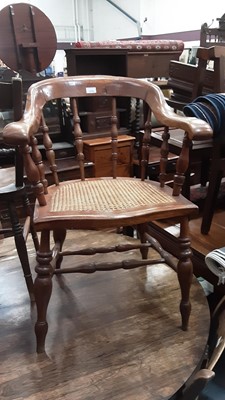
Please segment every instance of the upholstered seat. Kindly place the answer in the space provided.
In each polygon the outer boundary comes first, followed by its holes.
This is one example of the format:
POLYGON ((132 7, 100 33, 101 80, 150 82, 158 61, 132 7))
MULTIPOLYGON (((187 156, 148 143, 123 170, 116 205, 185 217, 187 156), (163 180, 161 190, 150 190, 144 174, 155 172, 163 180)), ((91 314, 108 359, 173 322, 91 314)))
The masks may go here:
POLYGON ((110 49, 127 49, 131 51, 154 51, 152 52, 159 51, 169 51, 174 50, 172 51, 178 50, 182 52, 184 48, 184 42, 180 40, 152 40, 143 39, 139 40, 118 40, 96 41, 83 41, 75 42, 75 48, 81 48, 88 49, 93 48, 97 49, 101 48, 110 49))

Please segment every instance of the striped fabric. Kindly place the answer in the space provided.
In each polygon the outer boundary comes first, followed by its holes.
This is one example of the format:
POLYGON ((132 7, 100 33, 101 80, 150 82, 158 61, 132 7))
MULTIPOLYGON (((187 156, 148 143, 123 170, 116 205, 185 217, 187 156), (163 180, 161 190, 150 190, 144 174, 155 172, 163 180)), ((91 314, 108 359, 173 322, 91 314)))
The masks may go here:
POLYGON ((225 94, 215 93, 217 94, 209 94, 204 96, 200 96, 196 98, 193 102, 188 104, 184 106, 183 111, 186 116, 192 117, 196 117, 205 121, 211 126, 215 135, 222 134, 225 130, 225 94))

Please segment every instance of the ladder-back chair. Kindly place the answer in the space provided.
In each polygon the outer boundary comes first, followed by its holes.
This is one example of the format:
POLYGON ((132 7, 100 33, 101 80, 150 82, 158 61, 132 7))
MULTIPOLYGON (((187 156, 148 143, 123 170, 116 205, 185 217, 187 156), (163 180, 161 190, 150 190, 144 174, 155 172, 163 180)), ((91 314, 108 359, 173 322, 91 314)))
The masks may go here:
MULTIPOLYGON (((10 234, 14 236, 15 244, 19 259, 20 260, 31 301, 34 301, 34 289, 27 250, 26 242, 29 232, 31 232, 36 249, 38 249, 38 239, 32 221, 32 214, 28 198, 25 187, 23 176, 23 159, 17 148, 6 148, 2 147, 0 150, 0 158, 2 157, 7 165, 6 157, 7 158, 13 157, 15 165, 7 168, 0 168, 0 196, 1 208, 7 208, 11 227, 4 227, 4 220, 1 227, 0 232, 3 235, 10 234), (22 202, 22 206, 25 212, 23 216, 23 222, 18 213, 17 207, 20 202, 22 202)), ((22 116, 23 111, 22 102, 23 93, 22 92, 22 80, 19 78, 12 78, 12 82, 0 82, 0 111, 10 113, 14 121, 19 120, 22 116)))
MULTIPOLYGON (((199 96, 204 95, 218 93, 224 93, 225 89, 225 47, 217 45, 208 48, 200 47, 197 50, 196 56, 198 59, 198 65, 193 65, 182 63, 178 61, 171 61, 170 66, 168 84, 173 91, 171 99, 167 99, 168 104, 175 109, 183 111, 184 107, 199 96), (208 69, 207 66, 209 61, 213 62, 213 69, 208 69)), ((221 180, 224 174, 223 166, 225 150, 224 141, 224 134, 219 137, 215 137, 208 143, 204 156, 201 160, 201 167, 200 182, 202 186, 206 186, 206 183, 209 182, 203 210, 201 228, 201 233, 206 234, 209 232, 219 191, 221 180)), ((190 198, 190 173, 188 173, 184 192, 186 197, 190 198)), ((190 161, 189 170, 191 170, 192 165, 190 151, 190 161)))
POLYGON ((165 261, 177 271, 181 292, 180 308, 182 329, 187 330, 191 308, 189 294, 192 278, 192 266, 188 224, 190 215, 197 210, 196 206, 180 194, 188 161, 189 148, 192 138, 210 138, 213 132, 207 123, 198 119, 179 116, 167 105, 163 95, 156 85, 133 78, 105 76, 75 76, 50 79, 34 84, 29 88, 24 115, 20 121, 6 126, 3 133, 6 144, 19 146, 23 156, 26 173, 33 187, 37 199, 34 214, 35 229, 41 232, 40 247, 37 256, 35 287, 35 295, 38 315, 35 330, 37 338, 37 352, 45 352, 45 339, 48 327, 46 317, 48 304, 51 296, 53 275, 72 272, 91 273, 95 271, 107 271, 121 268, 128 269, 165 261), (85 179, 84 164, 83 141, 79 115, 79 97, 108 96, 112 98, 111 125, 112 165, 112 177, 85 179), (62 251, 67 229, 82 229, 95 230, 104 229, 107 235, 107 229, 117 229, 130 226, 136 228, 140 242, 139 246, 141 255, 139 261, 127 259, 120 263, 104 263, 104 257, 100 265, 86 261, 83 265, 76 265, 74 258, 71 268, 63 268, 62 261, 64 256, 88 255, 116 251, 128 251, 134 246, 116 246, 81 249, 74 249, 62 251), (141 179, 129 177, 117 177, 117 140, 118 136, 116 103, 119 96, 145 100, 149 108, 142 148, 141 179), (46 101, 59 98, 70 99, 71 111, 73 115, 73 130, 80 170, 80 179, 63 182, 59 182, 54 152, 42 111, 46 101), (160 183, 145 180, 145 169, 147 165, 151 128, 150 123, 152 111, 162 125, 184 129, 183 147, 177 163, 177 171, 175 175, 173 188, 164 184, 168 149, 167 137, 165 134, 162 147, 160 183), (173 260, 149 234, 148 222, 165 220, 169 218, 180 224, 180 247, 178 263, 175 267, 173 260), (36 134, 42 125, 43 141, 55 184, 48 187, 41 155, 38 148, 36 134), (148 251, 150 247, 157 249, 160 255, 157 259, 148 258, 148 251), (54 245, 51 250, 50 233, 53 231, 54 245))
POLYGON ((176 110, 183 110, 184 106, 195 99, 197 96, 213 93, 221 92, 221 89, 224 88, 224 81, 225 77, 224 66, 225 48, 217 46, 209 48, 198 47, 196 54, 196 58, 199 60, 197 65, 188 64, 178 61, 170 61, 168 84, 169 87, 172 91, 171 98, 167 98, 167 103, 176 110), (213 69, 207 69, 209 61, 213 62, 213 69))

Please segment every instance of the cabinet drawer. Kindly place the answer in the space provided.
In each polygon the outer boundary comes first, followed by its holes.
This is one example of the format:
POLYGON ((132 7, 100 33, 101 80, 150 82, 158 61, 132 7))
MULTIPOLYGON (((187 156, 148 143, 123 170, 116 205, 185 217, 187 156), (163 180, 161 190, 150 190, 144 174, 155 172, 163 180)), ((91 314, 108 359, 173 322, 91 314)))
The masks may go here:
POLYGON ((171 55, 170 53, 165 51, 164 53, 158 51, 149 53, 148 52, 138 53, 133 52, 128 54, 127 59, 127 76, 138 78, 143 78, 143 76, 150 77, 168 77, 169 69, 169 64, 172 57, 174 60, 178 59, 180 54, 175 54, 171 55))
MULTIPOLYGON (((107 149, 99 149, 95 151, 95 153, 94 162, 96 167, 100 167, 101 165, 105 165, 111 163, 112 161, 112 152, 111 148, 107 149)), ((126 164, 130 163, 130 159, 131 157, 130 153, 130 149, 129 145, 124 147, 119 147, 117 150, 117 161, 118 165, 121 164, 126 164)))
MULTIPOLYGON (((111 128, 112 120, 111 111, 102 111, 100 112, 82 112, 78 115, 80 115, 81 127, 83 132, 94 133, 94 132, 98 133, 102 132, 109 133, 111 132, 111 128)), ((118 121, 117 126, 118 130, 120 128, 119 119, 119 113, 117 113, 117 119, 118 121)))
MULTIPOLYGON (((94 164, 94 176, 98 177, 103 176, 112 176, 112 153, 111 138, 100 139, 88 140, 84 142, 84 154, 86 161, 92 161, 94 164)), ((123 135, 118 138, 117 153, 117 176, 131 176, 133 147, 134 137, 123 135)))
POLYGON ((107 111, 111 112, 112 106, 112 98, 105 96, 101 96, 99 97, 88 97, 80 98, 79 101, 79 109, 82 111, 94 112, 101 111, 107 111))

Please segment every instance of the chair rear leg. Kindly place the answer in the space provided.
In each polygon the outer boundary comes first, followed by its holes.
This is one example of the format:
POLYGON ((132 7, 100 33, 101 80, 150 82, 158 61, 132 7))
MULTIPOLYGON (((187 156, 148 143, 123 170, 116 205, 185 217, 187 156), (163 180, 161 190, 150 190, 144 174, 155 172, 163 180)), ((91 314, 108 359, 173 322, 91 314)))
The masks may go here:
POLYGON ((13 232, 14 236, 15 244, 20 261, 23 271, 26 284, 30 298, 31 301, 35 301, 34 291, 34 287, 30 266, 27 250, 26 244, 25 240, 23 236, 23 230, 18 217, 15 204, 12 200, 8 204, 9 213, 13 232))
MULTIPOLYGON (((180 311, 181 314, 182 328, 184 331, 188 329, 188 326, 191 309, 190 296, 190 290, 192 281, 193 273, 193 267, 191 259, 191 255, 190 240, 188 236, 189 230, 188 222, 189 223, 188 217, 183 217, 180 223, 180 235, 179 240, 180 248, 177 267, 176 267, 172 258, 170 254, 165 251, 161 246, 159 242, 153 238, 148 234, 149 230, 147 224, 138 225, 138 231, 141 242, 143 243, 147 240, 158 253, 163 257, 165 261, 171 268, 177 272, 177 274, 181 292, 180 311)), ((143 259, 147 258, 148 247, 143 249, 140 249, 143 259)))
POLYGON ((35 229, 33 222, 31 222, 30 227, 30 231, 34 245, 36 251, 38 251, 39 247, 39 241, 36 230, 35 229))
POLYGON ((201 228, 201 234, 207 234, 210 229, 213 216, 217 198, 219 191, 220 186, 223 175, 223 168, 221 164, 222 156, 222 149, 225 143, 221 142, 221 138, 216 138, 213 143, 212 156, 211 165, 211 169, 209 177, 209 183, 208 187, 207 194, 204 205, 202 221, 201 228))
POLYGON ((51 264, 52 256, 52 252, 50 249, 50 231, 44 230, 41 234, 40 247, 37 253, 37 264, 35 270, 37 274, 34 285, 35 291, 35 297, 37 309, 37 321, 35 325, 35 331, 37 342, 37 353, 41 353, 45 352, 45 341, 48 329, 48 325, 46 317, 47 315, 47 310, 51 295, 52 291, 52 276, 53 272, 51 264))
MULTIPOLYGON (((147 224, 141 224, 137 226, 137 230, 139 238, 142 244, 146 242, 146 238, 145 233, 148 231, 147 224)), ((143 259, 147 259, 148 257, 148 248, 141 248, 140 250, 142 258, 143 259)))
MULTIPOLYGON (((61 251, 66 237, 66 233, 67 233, 66 229, 60 229, 62 230, 57 230, 53 231, 53 236, 55 244, 56 243, 58 243, 58 251, 61 251)), ((59 255, 56 262, 56 269, 60 269, 62 261, 63 261, 63 256, 59 255)))
POLYGON ((24 206, 26 210, 26 213, 27 217, 30 217, 30 231, 34 245, 36 251, 38 251, 39 247, 39 242, 36 230, 34 226, 33 219, 33 212, 32 212, 30 204, 29 199, 26 193, 25 194, 23 197, 23 200, 24 206))
POLYGON ((207 158, 203 158, 201 162, 200 171, 200 182, 201 186, 205 187, 208 181, 209 176, 210 164, 210 160, 208 156, 207 158))
POLYGON ((220 171, 210 180, 204 206, 202 219, 201 228, 201 233, 204 234, 208 234, 208 233, 210 229, 213 217, 217 199, 222 179, 223 173, 222 175, 222 171, 220 171))

